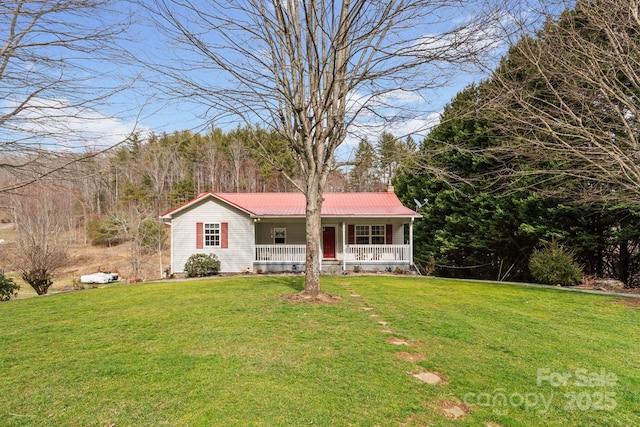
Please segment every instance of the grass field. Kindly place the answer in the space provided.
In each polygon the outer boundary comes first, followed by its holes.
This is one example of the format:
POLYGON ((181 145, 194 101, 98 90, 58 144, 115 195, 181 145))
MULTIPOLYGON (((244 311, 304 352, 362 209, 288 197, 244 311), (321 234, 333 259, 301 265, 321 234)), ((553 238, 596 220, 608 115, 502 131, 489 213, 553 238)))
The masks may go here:
POLYGON ((0 303, 0 426, 299 426, 306 425, 329 426, 640 426, 640 308, 630 299, 505 285, 407 277, 375 276, 322 277, 324 291, 342 297, 342 301, 328 305, 289 302, 281 296, 302 290, 302 277, 256 276, 175 282, 109 286, 105 288, 0 303), (411 374, 430 371, 445 381, 437 385, 426 384, 411 374))

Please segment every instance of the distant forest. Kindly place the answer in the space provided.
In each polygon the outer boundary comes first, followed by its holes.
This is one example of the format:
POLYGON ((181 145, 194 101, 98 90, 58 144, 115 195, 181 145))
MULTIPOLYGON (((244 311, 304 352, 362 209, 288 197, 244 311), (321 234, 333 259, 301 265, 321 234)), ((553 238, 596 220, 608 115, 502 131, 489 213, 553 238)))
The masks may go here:
MULTIPOLYGON (((205 192, 282 192, 297 191, 292 181, 299 181, 294 158, 287 145, 276 133, 252 128, 238 128, 227 133, 217 128, 204 135, 187 131, 149 135, 148 139, 132 138, 117 148, 89 159, 73 163, 32 185, 13 191, 14 195, 37 193, 44 190, 64 194, 71 212, 81 218, 106 215, 116 211, 133 209, 156 216, 205 192), (264 148, 277 154, 275 163, 264 156, 264 148)), ((334 171, 328 183, 327 191, 384 191, 409 151, 416 151, 417 146, 410 138, 404 142, 386 133, 372 144, 361 140, 352 162, 336 161, 334 171)), ((69 163, 75 154, 51 152, 31 165, 31 174, 36 167, 45 170, 55 169, 55 165, 69 163)), ((2 180, 9 184, 20 177, 11 174, 11 169, 1 169, 2 180)), ((27 163, 28 158, 14 157, 13 163, 27 163)))

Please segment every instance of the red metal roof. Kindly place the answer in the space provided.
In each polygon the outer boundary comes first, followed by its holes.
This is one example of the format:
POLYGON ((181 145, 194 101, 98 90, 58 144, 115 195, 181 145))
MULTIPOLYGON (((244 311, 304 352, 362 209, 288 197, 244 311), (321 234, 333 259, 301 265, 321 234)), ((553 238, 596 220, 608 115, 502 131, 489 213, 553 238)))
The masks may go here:
MULTIPOLYGON (((403 206, 397 196, 392 191, 386 192, 336 193, 323 193, 322 217, 421 217, 418 213, 403 206)), ((193 200, 166 213, 162 217, 167 218, 187 207, 207 197, 213 197, 228 203, 254 216, 275 217, 305 217, 305 196, 301 193, 204 193, 193 200)))

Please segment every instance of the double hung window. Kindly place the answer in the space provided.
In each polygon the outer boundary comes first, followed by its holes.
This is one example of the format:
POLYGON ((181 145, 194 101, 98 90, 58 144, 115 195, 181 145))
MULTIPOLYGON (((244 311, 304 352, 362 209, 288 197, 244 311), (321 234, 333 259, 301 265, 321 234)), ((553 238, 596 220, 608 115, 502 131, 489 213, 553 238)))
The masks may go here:
POLYGON ((385 244, 385 225, 355 225, 355 244, 385 244))

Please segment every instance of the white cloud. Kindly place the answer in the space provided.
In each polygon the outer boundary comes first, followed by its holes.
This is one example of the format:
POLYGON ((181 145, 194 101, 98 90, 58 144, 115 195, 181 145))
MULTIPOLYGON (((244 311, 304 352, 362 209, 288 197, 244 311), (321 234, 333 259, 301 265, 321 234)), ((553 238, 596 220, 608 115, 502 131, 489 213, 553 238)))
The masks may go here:
MULTIPOLYGON (((149 133, 149 129, 138 125, 135 121, 122 119, 107 114, 92 108, 83 108, 73 105, 66 99, 55 99, 33 98, 23 110, 16 114, 12 114, 11 119, 4 125, 5 138, 14 138, 21 141, 22 145, 31 144, 50 149, 67 150, 96 150, 105 149, 122 142, 136 132, 144 137, 149 133)), ((18 102, 5 100, 0 106, 0 115, 15 111, 18 102)))
MULTIPOLYGON (((497 52, 500 56, 505 48, 504 25, 499 18, 493 24, 488 26, 486 22, 479 24, 471 24, 454 32, 441 34, 435 33, 421 35, 407 51, 419 56, 423 56, 435 62, 441 61, 445 63, 470 65, 482 63, 488 59, 494 59, 497 52)), ((507 19, 506 15, 501 19, 507 19)))
POLYGON ((360 123, 355 123, 351 126, 349 134, 343 143, 336 152, 336 159, 339 161, 348 161, 353 160, 358 145, 361 139, 366 138, 371 144, 375 144, 383 132, 387 132, 392 134, 398 138, 404 139, 410 135, 416 143, 420 143, 422 140, 440 120, 441 113, 437 112, 427 114, 425 117, 417 117, 392 123, 385 124, 381 122, 373 124, 371 123, 364 124, 360 123))

